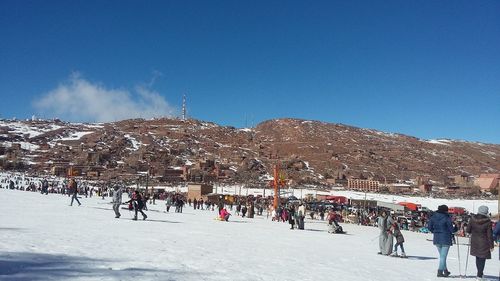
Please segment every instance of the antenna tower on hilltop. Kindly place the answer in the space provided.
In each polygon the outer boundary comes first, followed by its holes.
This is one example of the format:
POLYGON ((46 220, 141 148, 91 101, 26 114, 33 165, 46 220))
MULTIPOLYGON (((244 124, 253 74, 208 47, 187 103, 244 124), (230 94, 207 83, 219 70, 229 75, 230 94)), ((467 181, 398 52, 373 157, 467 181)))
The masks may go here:
POLYGON ((182 101, 182 120, 186 120, 186 96, 184 93, 182 101))

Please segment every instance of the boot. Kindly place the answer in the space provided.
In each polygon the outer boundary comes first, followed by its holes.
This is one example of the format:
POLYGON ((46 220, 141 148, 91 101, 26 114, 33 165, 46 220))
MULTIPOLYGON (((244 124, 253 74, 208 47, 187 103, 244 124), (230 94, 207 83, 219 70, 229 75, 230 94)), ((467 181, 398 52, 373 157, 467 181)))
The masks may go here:
POLYGON ((143 218, 143 220, 146 220, 147 216, 148 215, 144 215, 143 218))
POLYGON ((134 216, 133 220, 137 220, 137 216, 134 216))
POLYGON ((445 275, 444 275, 442 270, 438 270, 437 273, 437 277, 445 277, 445 275))
POLYGON ((443 272, 444 277, 447 277, 451 274, 446 268, 443 272))

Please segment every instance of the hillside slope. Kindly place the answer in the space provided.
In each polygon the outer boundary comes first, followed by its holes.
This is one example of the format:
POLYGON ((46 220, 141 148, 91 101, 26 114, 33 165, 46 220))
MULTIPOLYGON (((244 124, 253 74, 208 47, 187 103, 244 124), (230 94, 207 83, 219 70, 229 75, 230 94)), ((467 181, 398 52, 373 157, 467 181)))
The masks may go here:
POLYGON ((87 124, 56 121, 22 121, 0 120, 0 162, 4 169, 28 169, 39 172, 48 172, 55 163, 60 163, 104 167, 103 175, 108 178, 118 174, 134 175, 141 171, 154 170, 160 172, 168 167, 179 167, 192 164, 204 159, 215 160, 221 170, 227 170, 228 181, 253 182, 269 178, 274 164, 280 164, 286 172, 288 177, 296 183, 316 183, 328 178, 340 178, 344 176, 367 177, 383 180, 406 179, 422 176, 440 181, 448 175, 491 173, 500 172, 500 145, 448 140, 422 140, 414 137, 337 124, 295 119, 276 119, 263 122, 251 129, 239 129, 196 120, 163 119, 150 120, 134 119, 111 123, 87 124))

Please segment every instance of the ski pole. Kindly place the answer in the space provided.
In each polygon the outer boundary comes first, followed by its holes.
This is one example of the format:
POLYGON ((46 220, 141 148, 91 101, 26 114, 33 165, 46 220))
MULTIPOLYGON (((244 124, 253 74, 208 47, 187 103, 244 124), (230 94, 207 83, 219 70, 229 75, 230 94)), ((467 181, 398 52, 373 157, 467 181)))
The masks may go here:
POLYGON ((458 239, 459 238, 454 236, 454 237, 456 240, 457 249, 458 259, 459 272, 459 276, 462 277, 461 271, 461 267, 460 252, 459 244, 460 244, 458 239))
POLYGON ((465 271, 465 278, 467 278, 467 275, 468 261, 470 253, 470 246, 471 242, 471 238, 469 235, 469 240, 467 248, 467 254, 466 258, 465 271))

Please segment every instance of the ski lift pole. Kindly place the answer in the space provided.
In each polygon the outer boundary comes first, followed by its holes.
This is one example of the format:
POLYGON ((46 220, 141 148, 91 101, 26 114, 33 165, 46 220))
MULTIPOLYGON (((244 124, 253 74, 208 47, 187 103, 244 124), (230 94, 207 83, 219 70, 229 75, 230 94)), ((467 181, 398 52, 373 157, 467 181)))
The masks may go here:
POLYGON ((279 205, 279 182, 278 171, 278 167, 276 164, 273 170, 273 172, 274 180, 273 178, 274 194, 274 200, 273 204, 275 209, 277 209, 279 205))

